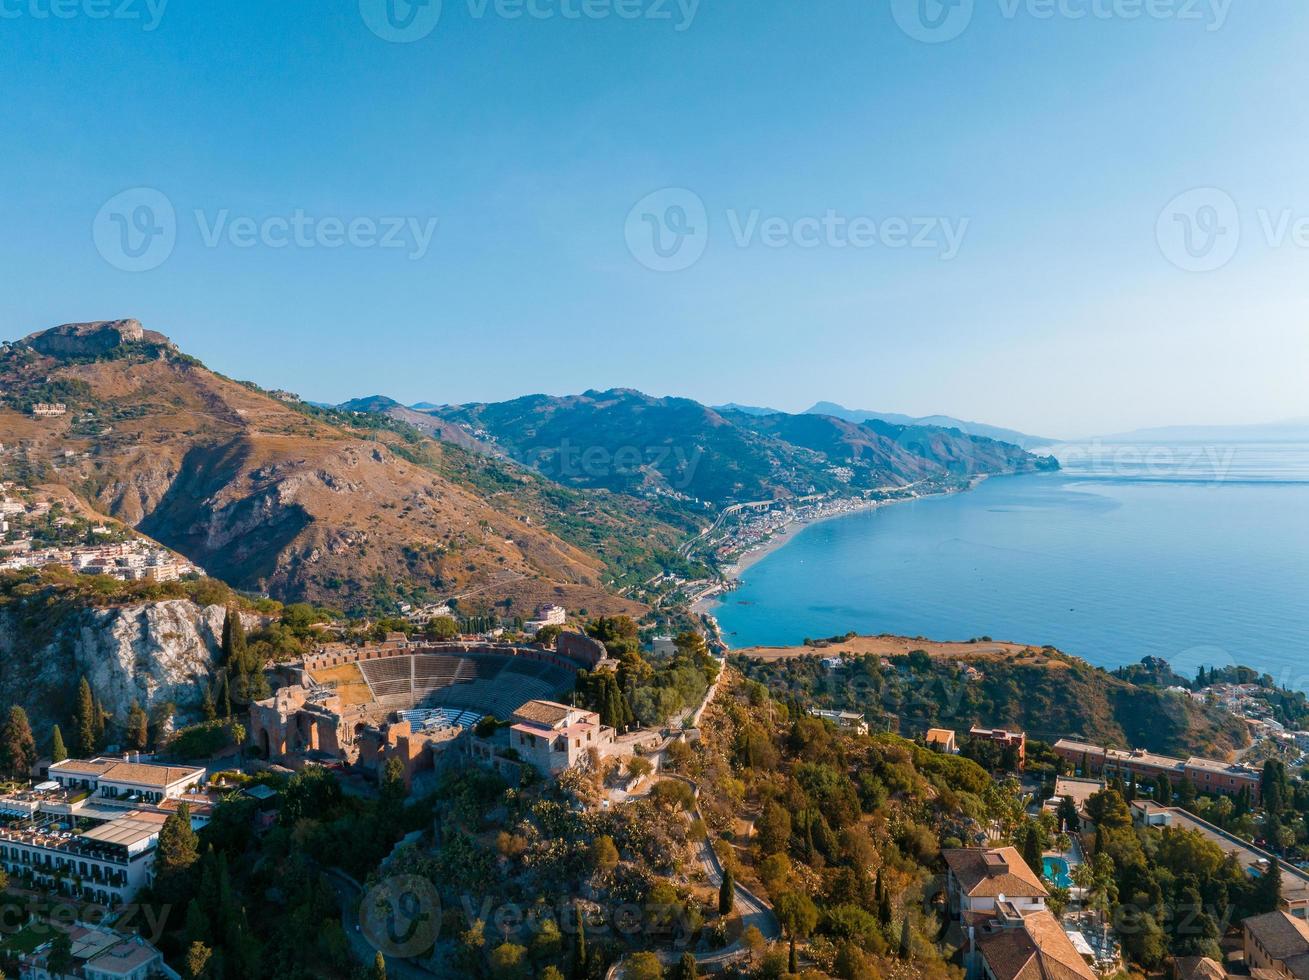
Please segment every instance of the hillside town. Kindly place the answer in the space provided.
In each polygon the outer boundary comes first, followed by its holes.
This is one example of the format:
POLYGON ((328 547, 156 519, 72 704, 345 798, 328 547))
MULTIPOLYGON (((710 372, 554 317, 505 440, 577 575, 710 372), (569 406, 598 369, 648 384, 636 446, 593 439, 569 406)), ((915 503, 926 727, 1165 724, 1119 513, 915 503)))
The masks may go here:
POLYGON ((184 577, 203 575, 203 569, 172 551, 137 535, 120 525, 91 521, 67 509, 57 502, 8 482, 0 485, 0 571, 17 571, 60 565, 86 575, 104 575, 124 581, 176 581, 184 577))

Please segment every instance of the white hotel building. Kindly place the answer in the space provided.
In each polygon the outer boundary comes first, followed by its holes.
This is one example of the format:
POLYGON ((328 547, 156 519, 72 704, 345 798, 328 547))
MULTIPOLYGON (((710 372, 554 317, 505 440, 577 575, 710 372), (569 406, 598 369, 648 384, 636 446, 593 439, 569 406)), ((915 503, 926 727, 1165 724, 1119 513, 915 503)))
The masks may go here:
POLYGON ((151 765, 112 759, 70 760, 49 766, 49 780, 33 788, 0 796, 0 863, 15 883, 46 888, 90 902, 114 906, 130 901, 137 891, 151 880, 155 847, 170 808, 165 805, 197 791, 206 774, 203 769, 151 765))

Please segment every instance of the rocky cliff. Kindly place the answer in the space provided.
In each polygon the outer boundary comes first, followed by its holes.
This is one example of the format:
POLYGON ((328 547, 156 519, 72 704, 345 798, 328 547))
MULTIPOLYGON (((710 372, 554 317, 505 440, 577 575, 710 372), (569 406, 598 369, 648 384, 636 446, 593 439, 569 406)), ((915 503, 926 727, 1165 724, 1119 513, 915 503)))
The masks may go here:
POLYGON ((175 704, 182 719, 196 714, 202 697, 202 682, 209 680, 217 662, 225 609, 217 605, 202 607, 184 598, 108 608, 85 607, 68 610, 52 618, 13 602, 0 607, 0 703, 20 703, 28 708, 39 743, 46 744, 51 724, 62 724, 66 737, 78 680, 85 675, 104 706, 120 722, 134 699, 148 710, 167 702, 175 704))

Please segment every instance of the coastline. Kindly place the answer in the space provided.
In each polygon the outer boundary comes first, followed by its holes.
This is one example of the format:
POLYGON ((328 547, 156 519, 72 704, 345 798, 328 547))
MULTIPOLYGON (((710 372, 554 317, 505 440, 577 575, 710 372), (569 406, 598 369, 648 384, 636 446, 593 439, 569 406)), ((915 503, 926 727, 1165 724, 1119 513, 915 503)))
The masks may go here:
MULTIPOLYGON (((866 512, 897 504, 967 492, 984 480, 987 476, 980 476, 971 481, 967 488, 955 489, 917 496, 878 500, 866 500, 839 511, 793 521, 761 543, 745 552, 721 571, 728 583, 738 582, 748 569, 787 545, 802 531, 825 522, 866 512)), ((697 599, 690 607, 691 613, 713 619, 713 609, 723 601, 724 590, 715 590, 697 599)))
POLYGON ((824 514, 807 519, 796 519, 761 543, 745 552, 732 563, 723 569, 724 575, 730 580, 739 579, 747 570, 787 544, 798 534, 807 528, 835 519, 880 508, 895 501, 866 501, 836 513, 824 514))

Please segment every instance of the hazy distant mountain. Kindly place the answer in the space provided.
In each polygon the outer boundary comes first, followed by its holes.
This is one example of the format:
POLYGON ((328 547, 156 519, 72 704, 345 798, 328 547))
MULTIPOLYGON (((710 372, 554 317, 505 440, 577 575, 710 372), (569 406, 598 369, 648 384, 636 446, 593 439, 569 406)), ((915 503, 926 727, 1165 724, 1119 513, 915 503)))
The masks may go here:
POLYGON ((1056 444, 1062 440, 1035 436, 1015 430, 987 424, 962 420, 942 415, 914 417, 898 413, 848 409, 836 403, 820 401, 808 410, 805 414, 827 415, 858 423, 874 419, 893 424, 912 426, 926 426, 957 429, 969 435, 980 436, 1012 444, 1028 450, 1056 444))
POLYGON ((748 415, 757 416, 762 416, 778 414, 783 414, 780 410, 767 407, 744 405, 733 403, 727 403, 727 404, 712 406, 715 411, 724 412, 737 412, 748 415))
POLYGON ((402 405, 394 399, 380 394, 353 399, 335 406, 338 411, 382 414, 412 426, 432 438, 475 452, 494 454, 494 448, 476 438, 463 426, 447 421, 439 416, 402 405))
POLYGON ((1101 437, 1104 441, 1119 442, 1155 442, 1159 443, 1208 441, 1213 442, 1309 442, 1309 417, 1270 423, 1221 426, 1209 426, 1191 425, 1146 428, 1101 437))

